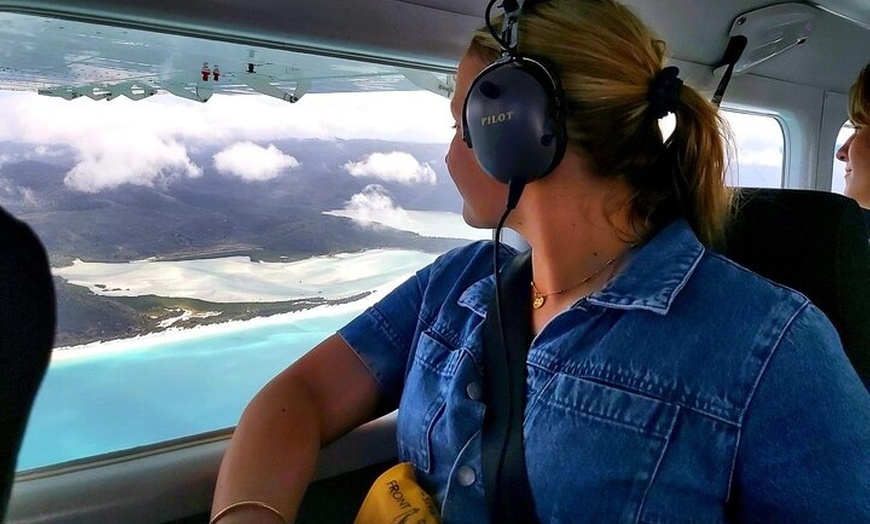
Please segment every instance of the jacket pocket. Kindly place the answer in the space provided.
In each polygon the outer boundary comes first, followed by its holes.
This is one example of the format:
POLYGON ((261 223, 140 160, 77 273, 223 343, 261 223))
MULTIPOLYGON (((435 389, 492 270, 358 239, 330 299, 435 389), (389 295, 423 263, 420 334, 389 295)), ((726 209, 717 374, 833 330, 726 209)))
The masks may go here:
POLYGON ((461 352, 451 349, 430 332, 423 332, 420 337, 406 379, 397 417, 397 436, 400 459, 412 462, 421 471, 432 473, 432 433, 435 425, 444 412, 450 380, 455 372, 455 363, 461 356, 461 352))
POLYGON ((531 486, 538 508, 550 513, 539 515, 544 522, 636 522, 647 492, 654 479, 664 455, 680 409, 675 405, 619 388, 563 374, 556 374, 529 404, 525 426, 526 458, 531 486))

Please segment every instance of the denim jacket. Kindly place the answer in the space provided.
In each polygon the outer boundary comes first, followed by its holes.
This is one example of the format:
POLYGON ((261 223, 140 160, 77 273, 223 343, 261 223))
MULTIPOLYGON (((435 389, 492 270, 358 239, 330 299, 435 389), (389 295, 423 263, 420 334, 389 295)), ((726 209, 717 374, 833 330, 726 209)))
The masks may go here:
MULTIPOLYGON (((602 290, 587 297, 552 319, 534 339, 527 357, 527 403, 524 421, 525 456, 535 509, 542 523, 721 523, 725 522, 794 523, 870 523, 870 396, 845 356, 835 330, 823 314, 802 295, 764 279, 721 256, 704 249, 685 222, 678 219, 636 252, 627 267, 602 290)), ((481 242, 444 254, 339 332, 377 378, 387 407, 399 407, 397 427, 400 460, 413 462, 420 484, 440 503, 444 523, 488 523, 481 473, 482 378, 481 329, 493 288, 491 242, 481 242)))

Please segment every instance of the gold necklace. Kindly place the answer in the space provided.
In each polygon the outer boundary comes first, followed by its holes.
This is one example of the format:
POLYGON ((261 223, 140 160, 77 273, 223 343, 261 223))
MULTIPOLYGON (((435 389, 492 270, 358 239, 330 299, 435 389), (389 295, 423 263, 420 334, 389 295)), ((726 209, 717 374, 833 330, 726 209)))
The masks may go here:
POLYGON ((576 288, 586 283, 599 274, 605 269, 612 265, 616 261, 633 248, 637 244, 632 244, 622 252, 616 255, 605 263, 591 274, 587 276, 575 285, 569 287, 546 293, 541 293, 535 285, 534 281, 530 281, 533 292, 532 307, 536 310, 541 308, 545 303, 548 296, 557 295, 576 288))

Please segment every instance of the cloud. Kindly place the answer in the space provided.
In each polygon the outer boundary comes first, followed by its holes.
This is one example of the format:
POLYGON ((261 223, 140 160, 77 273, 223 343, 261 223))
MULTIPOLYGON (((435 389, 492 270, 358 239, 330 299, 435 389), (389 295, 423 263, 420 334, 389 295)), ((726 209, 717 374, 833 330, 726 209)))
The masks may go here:
POLYGON ((386 189, 376 183, 365 187, 362 192, 351 197, 344 209, 323 212, 323 214, 353 219, 360 226, 376 229, 382 226, 415 233, 422 236, 437 238, 451 238, 475 240, 492 238, 492 232, 488 229, 473 229, 464 222, 461 214, 451 212, 406 210, 396 205, 386 189))
POLYGON ((206 103, 195 102, 164 94, 133 102, 122 97, 110 102, 90 100, 84 97, 70 101, 20 92, 0 92, 0 104, 3 108, 3 117, 0 121, 0 141, 22 141, 39 144, 60 143, 74 145, 97 135, 142 131, 165 138, 219 144, 246 141, 262 142, 285 139, 373 139, 407 142, 448 144, 453 135, 448 99, 426 92, 394 92, 310 93, 294 104, 261 95, 215 95, 206 103))
POLYGON ((739 165, 749 165, 775 167, 781 167, 784 160, 784 137, 781 125, 775 118, 763 115, 736 113, 738 112, 723 112, 734 133, 736 143, 739 165))
POLYGON ((421 226, 409 216, 405 210, 395 204, 390 194, 383 186, 376 184, 370 184, 365 187, 362 192, 352 196, 343 210, 325 212, 325 214, 353 219, 359 226, 376 229, 385 226, 402 230, 413 230, 421 226))
MULTIPOLYGON (((453 134, 448 100, 428 92, 397 92, 308 94, 294 105, 265 96, 216 95, 206 104, 160 95, 136 102, 120 98, 110 102, 81 99, 67 101, 24 92, 0 92, 3 116, 0 120, 0 141, 29 145, 37 155, 68 154, 69 147, 78 163, 66 178, 71 188, 92 192, 127 184, 152 185, 169 181, 174 176, 198 176, 202 170, 188 158, 187 151, 200 146, 221 146, 241 142, 265 143, 285 139, 375 139, 391 141, 448 144, 453 134)), ((412 176, 429 177, 426 166, 410 163, 412 176)), ((254 175, 247 171, 235 170, 237 176, 254 175)))
POLYGON ((127 184, 145 186, 165 185, 174 178, 180 176, 197 177, 202 175, 202 169, 190 160, 185 146, 173 140, 164 140, 158 137, 141 133, 132 133, 126 136, 106 136, 95 137, 92 141, 77 144, 77 163, 65 176, 64 183, 72 189, 85 192, 93 193, 127 184))
POLYGON ((41 205, 42 205, 42 201, 37 197, 35 192, 31 189, 26 187, 20 187, 21 199, 21 204, 23 205, 35 207, 41 205))
POLYGON ((64 151, 56 149, 53 149, 48 146, 44 145, 39 145, 34 148, 33 153, 33 157, 39 158, 43 158, 60 157, 64 155, 64 151))
MULTIPOLYGON (((45 203, 39 198, 34 190, 28 187, 15 184, 10 180, 0 175, 0 204, 11 207, 13 206, 21 208, 36 207, 45 203)), ((0 168, 2 168, 3 155, 0 155, 0 168)))
POLYGON ((784 161, 783 151, 779 148, 768 147, 763 149, 741 149, 738 153, 738 157, 740 165, 752 165, 782 168, 784 161))
MULTIPOLYGON (((4 177, 0 175, 0 202, 5 204, 14 203, 20 194, 20 188, 4 177)), ((0 167, 2 167, 1 163, 0 167)))
POLYGON ((388 182, 398 182, 403 184, 426 183, 432 185, 436 183, 436 173, 428 163, 421 164, 412 155, 402 152, 392 152, 390 153, 374 153, 367 156, 360 162, 347 162, 343 167, 351 176, 376 178, 388 182))
POLYGON ((9 153, 0 154, 0 168, 5 164, 17 162, 23 162, 38 159, 44 160, 63 156, 65 152, 58 149, 53 149, 45 145, 38 145, 32 149, 28 149, 9 153))
POLYGON ((272 144, 265 148, 254 143, 246 141, 234 144, 214 155, 214 165, 220 173, 239 177, 245 180, 256 181, 263 181, 275 178, 288 169, 296 168, 300 165, 296 158, 286 154, 272 144))

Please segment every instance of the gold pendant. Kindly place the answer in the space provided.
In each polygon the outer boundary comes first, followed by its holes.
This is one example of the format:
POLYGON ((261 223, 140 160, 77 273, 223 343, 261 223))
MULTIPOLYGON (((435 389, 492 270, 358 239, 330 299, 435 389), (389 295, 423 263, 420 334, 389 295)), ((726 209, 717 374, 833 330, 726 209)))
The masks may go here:
POLYGON ((535 310, 540 309, 544 304, 546 300, 545 296, 541 294, 535 294, 533 300, 532 305, 535 310))

